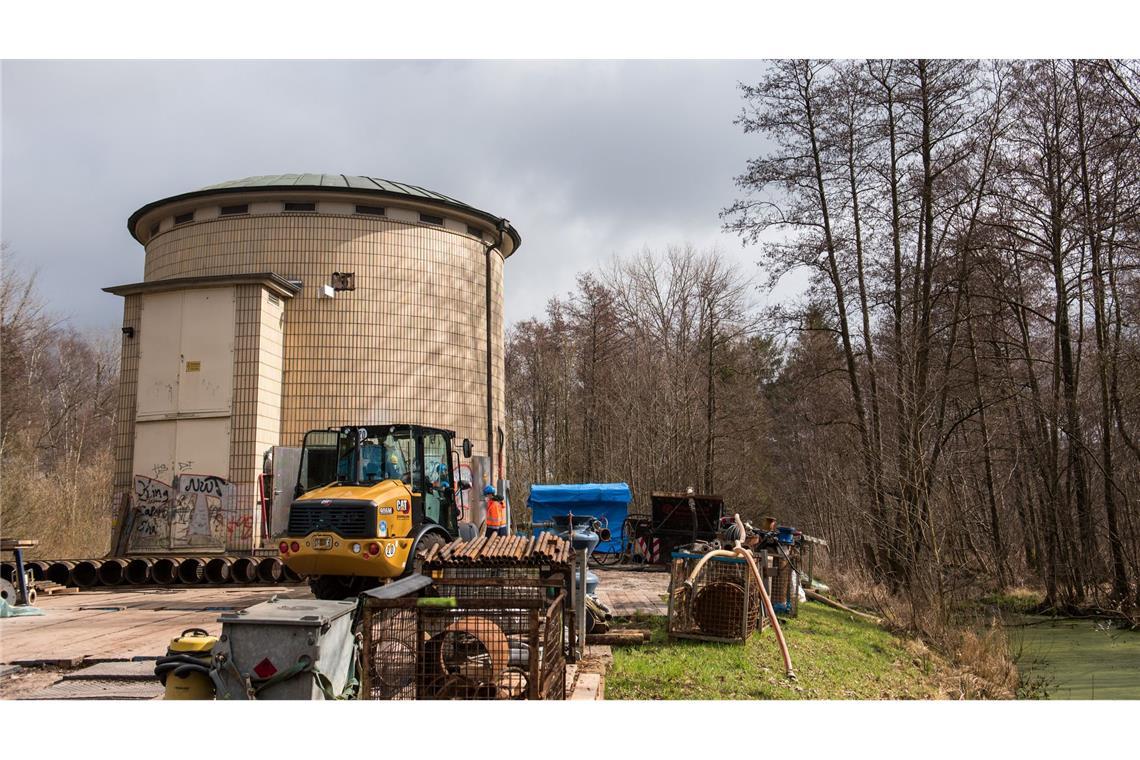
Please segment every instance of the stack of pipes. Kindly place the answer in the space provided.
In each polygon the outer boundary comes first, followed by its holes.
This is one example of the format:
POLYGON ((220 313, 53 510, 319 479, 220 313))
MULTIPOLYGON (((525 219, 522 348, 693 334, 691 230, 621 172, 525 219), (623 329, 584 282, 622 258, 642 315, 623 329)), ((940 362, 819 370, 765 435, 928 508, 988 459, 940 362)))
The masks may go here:
POLYGON ((551 533, 542 533, 537 536, 483 536, 470 541, 458 539, 446 544, 438 544, 432 547, 424 557, 425 564, 440 566, 470 565, 569 565, 572 560, 572 550, 569 542, 551 533))

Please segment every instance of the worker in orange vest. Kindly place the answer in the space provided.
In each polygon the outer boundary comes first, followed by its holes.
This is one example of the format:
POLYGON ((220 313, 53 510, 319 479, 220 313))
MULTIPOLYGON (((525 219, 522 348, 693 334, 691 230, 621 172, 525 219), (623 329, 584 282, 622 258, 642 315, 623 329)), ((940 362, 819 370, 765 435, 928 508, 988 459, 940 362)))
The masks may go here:
POLYGON ((504 502, 501 496, 497 494, 494 486, 486 485, 483 491, 486 502, 486 527, 485 534, 488 538, 494 535, 507 536, 506 510, 504 502))

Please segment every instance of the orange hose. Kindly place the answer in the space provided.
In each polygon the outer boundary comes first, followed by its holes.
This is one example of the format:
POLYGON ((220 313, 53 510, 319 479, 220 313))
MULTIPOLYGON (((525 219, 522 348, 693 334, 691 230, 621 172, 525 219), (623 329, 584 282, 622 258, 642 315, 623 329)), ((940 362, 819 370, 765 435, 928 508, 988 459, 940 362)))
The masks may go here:
POLYGON ((739 530, 739 537, 734 542, 733 550, 716 550, 706 553, 699 561, 684 583, 687 588, 692 589, 694 580, 707 562, 714 557, 719 556, 736 558, 740 557, 744 559, 757 582, 761 598, 774 631, 785 666, 787 677, 792 680, 796 679, 787 645, 779 622, 754 557, 749 549, 742 546, 742 541, 745 535, 744 525, 738 513, 733 516, 739 530))

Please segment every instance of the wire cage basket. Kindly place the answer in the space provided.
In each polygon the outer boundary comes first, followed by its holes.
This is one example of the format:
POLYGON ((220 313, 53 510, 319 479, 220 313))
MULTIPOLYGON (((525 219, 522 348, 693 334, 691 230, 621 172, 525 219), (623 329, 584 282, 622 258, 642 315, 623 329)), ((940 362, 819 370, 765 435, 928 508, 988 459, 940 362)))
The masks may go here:
POLYGON ((703 567, 690 588, 684 584, 704 555, 685 552, 674 552, 671 559, 668 616, 668 633, 670 637, 729 642, 742 642, 766 623, 759 590, 746 562, 743 558, 713 557, 703 567))
POLYGON ((562 576, 545 577, 535 568, 453 568, 435 572, 434 597, 365 600, 363 626, 364 659, 362 699, 564 699, 567 646, 565 611, 567 597, 562 576))

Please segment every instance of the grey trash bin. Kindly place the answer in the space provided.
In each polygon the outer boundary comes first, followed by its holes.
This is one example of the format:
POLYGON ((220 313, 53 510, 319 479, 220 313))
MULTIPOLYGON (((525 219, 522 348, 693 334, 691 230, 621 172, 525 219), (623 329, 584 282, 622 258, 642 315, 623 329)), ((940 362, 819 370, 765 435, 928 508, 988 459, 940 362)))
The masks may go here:
POLYGON ((218 619, 222 626, 222 633, 214 649, 214 676, 218 699, 249 699, 251 689, 257 689, 256 698, 271 700, 319 700, 327 698, 316 677, 317 672, 327 677, 332 696, 343 695, 346 686, 355 675, 355 638, 352 629, 356 601, 290 600, 273 599, 236 612, 224 613, 218 619))

